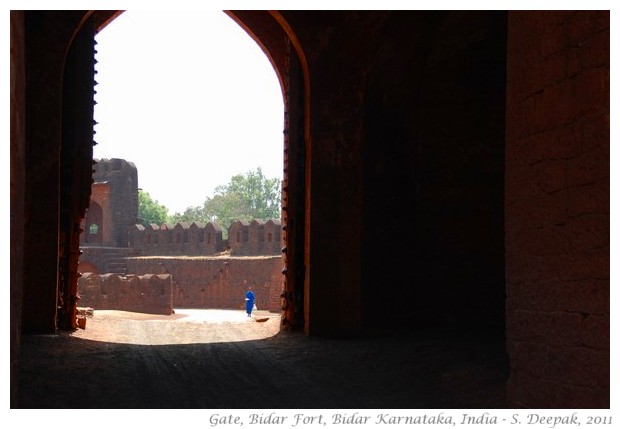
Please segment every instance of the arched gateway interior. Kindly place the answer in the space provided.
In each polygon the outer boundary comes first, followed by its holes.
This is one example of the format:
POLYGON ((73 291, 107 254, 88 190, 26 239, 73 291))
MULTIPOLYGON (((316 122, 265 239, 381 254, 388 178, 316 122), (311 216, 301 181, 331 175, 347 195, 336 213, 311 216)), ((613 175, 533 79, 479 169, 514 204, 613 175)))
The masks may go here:
MULTIPOLYGON (((283 219, 285 235, 283 328, 342 345, 361 337, 387 338, 403 331, 415 338, 429 338, 448 332, 456 345, 471 334, 505 346, 494 357, 506 360, 505 399, 509 407, 542 408, 606 408, 609 400, 609 11, 228 11, 229 15, 259 43, 272 63, 281 83, 285 99, 283 219)), ((11 367, 12 401, 19 407, 20 346, 26 336, 74 329, 72 296, 78 275, 79 230, 91 193, 94 34, 118 13, 109 11, 11 11, 11 367), (58 294, 68 297, 58 309, 58 294)))

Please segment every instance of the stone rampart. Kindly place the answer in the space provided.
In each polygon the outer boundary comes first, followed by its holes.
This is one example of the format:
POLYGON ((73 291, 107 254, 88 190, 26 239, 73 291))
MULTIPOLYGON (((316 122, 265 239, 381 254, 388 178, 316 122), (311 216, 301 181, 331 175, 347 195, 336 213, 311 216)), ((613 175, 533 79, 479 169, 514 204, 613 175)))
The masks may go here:
POLYGON ((145 313, 171 315, 173 308, 173 298, 172 277, 168 274, 155 274, 121 276, 117 274, 106 274, 102 275, 86 273, 79 279, 78 286, 79 300, 78 305, 103 310, 118 310, 145 313))
POLYGON ((159 273, 172 275, 173 303, 174 308, 206 308, 239 309, 243 308, 245 291, 251 285, 256 295, 257 308, 263 310, 280 311, 281 305, 280 296, 283 290, 282 256, 260 256, 258 257, 132 257, 126 259, 129 272, 138 274, 159 273))
POLYGON ((274 255, 280 254, 282 247, 282 227, 280 219, 272 219, 266 220, 256 219, 249 222, 241 221, 237 220, 232 222, 229 229, 228 245, 232 256, 274 255))
POLYGON ((129 227, 136 223, 138 218, 138 185, 137 168, 134 164, 123 159, 113 158, 96 160, 93 166, 91 193, 90 203, 81 228, 85 231, 80 237, 80 245, 118 247, 128 247, 129 227))
POLYGON ((229 248, 232 256, 280 255, 282 247, 282 228, 280 219, 256 220, 250 222, 242 221, 233 221, 229 229, 229 239, 224 241, 221 226, 214 222, 204 224, 197 222, 188 223, 182 222, 172 225, 164 224, 160 225, 152 224, 145 226, 139 224, 133 225, 130 229, 129 247, 133 248, 138 254, 146 256, 173 255, 215 255, 229 248))

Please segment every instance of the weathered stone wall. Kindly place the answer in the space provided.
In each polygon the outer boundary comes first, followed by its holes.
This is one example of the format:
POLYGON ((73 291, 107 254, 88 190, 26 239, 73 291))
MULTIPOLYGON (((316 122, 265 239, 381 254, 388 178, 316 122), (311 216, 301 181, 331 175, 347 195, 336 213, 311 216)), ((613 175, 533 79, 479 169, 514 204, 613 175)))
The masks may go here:
POLYGON ((91 196, 89 206, 86 213, 86 216, 81 225, 82 232, 80 238, 81 245, 110 245, 112 242, 112 232, 114 228, 112 220, 112 211, 110 205, 110 197, 111 189, 109 183, 99 182, 94 182, 91 188, 91 196))
POLYGON ((130 241, 129 246, 141 255, 147 256, 164 255, 213 255, 225 250, 227 241, 222 239, 222 228, 214 222, 208 222, 206 225, 198 222, 194 222, 190 224, 183 222, 175 225, 161 224, 163 225, 150 224, 145 227, 139 224, 132 226, 130 230, 130 241))
POLYGON ((174 225, 163 224, 163 225, 150 224, 145 227, 139 224, 133 225, 130 229, 130 235, 129 246, 144 256, 191 255, 195 256, 216 254, 229 248, 232 256, 280 255, 283 246, 282 235, 282 225, 280 219, 270 219, 266 220, 254 220, 250 222, 240 221, 233 221, 229 227, 229 240, 223 239, 222 227, 214 222, 208 222, 206 225, 198 222, 187 223, 181 222, 174 225))
MULTIPOLYGON (((26 174, 23 182, 19 182, 20 201, 23 197, 24 216, 12 217, 11 221, 20 222, 23 229, 23 249, 27 266, 36 268, 23 270, 23 309, 22 328, 24 333, 54 333, 57 329, 57 320, 60 255, 60 237, 69 237, 69 231, 60 233, 60 211, 60 169, 69 167, 60 160, 63 117, 72 112, 62 112, 63 73, 65 69, 70 41, 75 37, 75 27, 83 18, 83 11, 62 12, 37 10, 24 12, 24 52, 25 102, 24 158, 26 174)), ((83 190, 79 175, 74 170, 75 176, 68 189, 63 188, 63 194, 83 190)), ((71 207, 65 207, 64 215, 71 212, 71 207)), ((74 194, 74 201, 78 202, 78 195, 74 194)))
POLYGON ((252 286, 256 296, 256 302, 259 309, 263 310, 280 311, 281 305, 280 296, 283 287, 282 256, 266 256, 262 257, 240 257, 236 258, 218 257, 143 257, 126 258, 128 271, 135 274, 161 273, 172 274, 174 295, 174 308, 219 308, 240 309, 244 304, 244 296, 248 285, 252 286))
POLYGON ((256 219, 249 222, 239 221, 232 222, 229 229, 228 245, 232 256, 237 256, 276 255, 280 254, 283 245, 282 238, 282 225, 280 219, 274 219, 264 220, 256 219))
POLYGON ((508 390, 510 406, 530 408, 569 408, 608 407, 610 399, 610 285, 609 281, 610 245, 609 191, 610 179, 609 102, 610 80, 609 70, 610 32, 609 12, 548 11, 544 12, 511 12, 509 23, 507 105, 506 179, 506 280, 507 302, 506 329, 511 368, 508 390))
POLYGON ((95 246, 85 246, 81 248, 79 268, 79 273, 94 272, 100 274, 109 273, 124 274, 129 273, 126 268, 125 259, 127 257, 136 255, 135 250, 130 248, 95 246), (95 271, 91 270, 94 266, 95 271))
POLYGON ((88 242, 87 238, 92 221, 99 221, 98 227, 103 230, 101 245, 116 247, 129 247, 129 228, 138 222, 138 181, 136 165, 123 159, 112 158, 114 159, 99 159, 94 166, 92 175, 94 182, 93 187, 92 200, 101 207, 101 216, 92 220, 87 210, 84 226, 84 232, 81 236, 81 244, 88 242))
POLYGON ((171 315, 173 308, 173 300, 172 277, 167 274, 137 276, 135 275, 120 276, 116 274, 108 274, 100 275, 88 273, 79 278, 78 291, 80 295, 79 306, 90 307, 100 310, 118 310, 145 313, 171 315))
POLYGON ((493 329, 502 335, 504 319, 503 200, 506 13, 501 11, 435 11, 419 15, 415 10, 388 14, 372 43, 375 51, 369 70, 364 103, 363 175, 362 288, 365 323, 386 326, 454 326, 493 329))
POLYGON ((420 326, 492 327, 501 338, 504 328, 503 197, 506 11, 434 11, 422 14, 416 11, 305 12, 302 16, 285 10, 284 15, 304 48, 311 82, 309 89, 310 104, 311 168, 308 198, 307 242, 311 249, 303 267, 306 288, 305 307, 311 334, 340 335, 380 325, 384 328, 420 326), (321 47, 322 39, 329 40, 329 50, 321 47))
POLYGON ((11 11, 10 18, 10 153, 10 237, 11 241, 10 252, 10 390, 11 408, 15 407, 18 390, 19 361, 22 327, 22 302, 24 278, 24 263, 26 256, 24 252, 24 225, 14 221, 18 219, 25 219, 25 212, 24 185, 26 174, 25 131, 26 127, 25 108, 25 68, 24 13, 20 11, 11 11))

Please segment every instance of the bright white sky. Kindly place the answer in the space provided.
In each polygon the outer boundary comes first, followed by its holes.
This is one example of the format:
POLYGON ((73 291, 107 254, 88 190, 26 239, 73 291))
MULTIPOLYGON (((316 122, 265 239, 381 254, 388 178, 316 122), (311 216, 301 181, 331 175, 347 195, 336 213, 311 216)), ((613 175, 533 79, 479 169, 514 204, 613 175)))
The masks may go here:
POLYGON ((283 105, 281 89, 275 71, 265 54, 243 29, 223 12, 205 10, 189 11, 144 11, 130 10, 120 15, 97 35, 97 77, 95 119, 98 123, 96 129, 94 158, 122 158, 136 164, 139 186, 172 213, 181 212, 188 206, 202 205, 207 196, 212 196, 216 186, 228 183, 233 175, 243 174, 260 166, 265 176, 282 178, 283 162, 283 105))

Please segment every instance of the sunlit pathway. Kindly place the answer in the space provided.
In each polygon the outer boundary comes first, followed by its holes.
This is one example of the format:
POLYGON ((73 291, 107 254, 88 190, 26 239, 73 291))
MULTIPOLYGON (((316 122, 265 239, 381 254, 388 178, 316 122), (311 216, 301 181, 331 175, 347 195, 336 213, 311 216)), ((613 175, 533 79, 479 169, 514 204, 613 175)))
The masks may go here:
POLYGON ((81 339, 114 343, 152 345, 210 343, 256 340, 272 337, 278 333, 280 322, 280 314, 264 311, 255 311, 250 318, 243 310, 197 309, 176 309, 175 314, 168 316, 109 310, 95 310, 93 317, 87 319, 87 325, 85 330, 79 330, 72 333, 72 337, 81 339))

